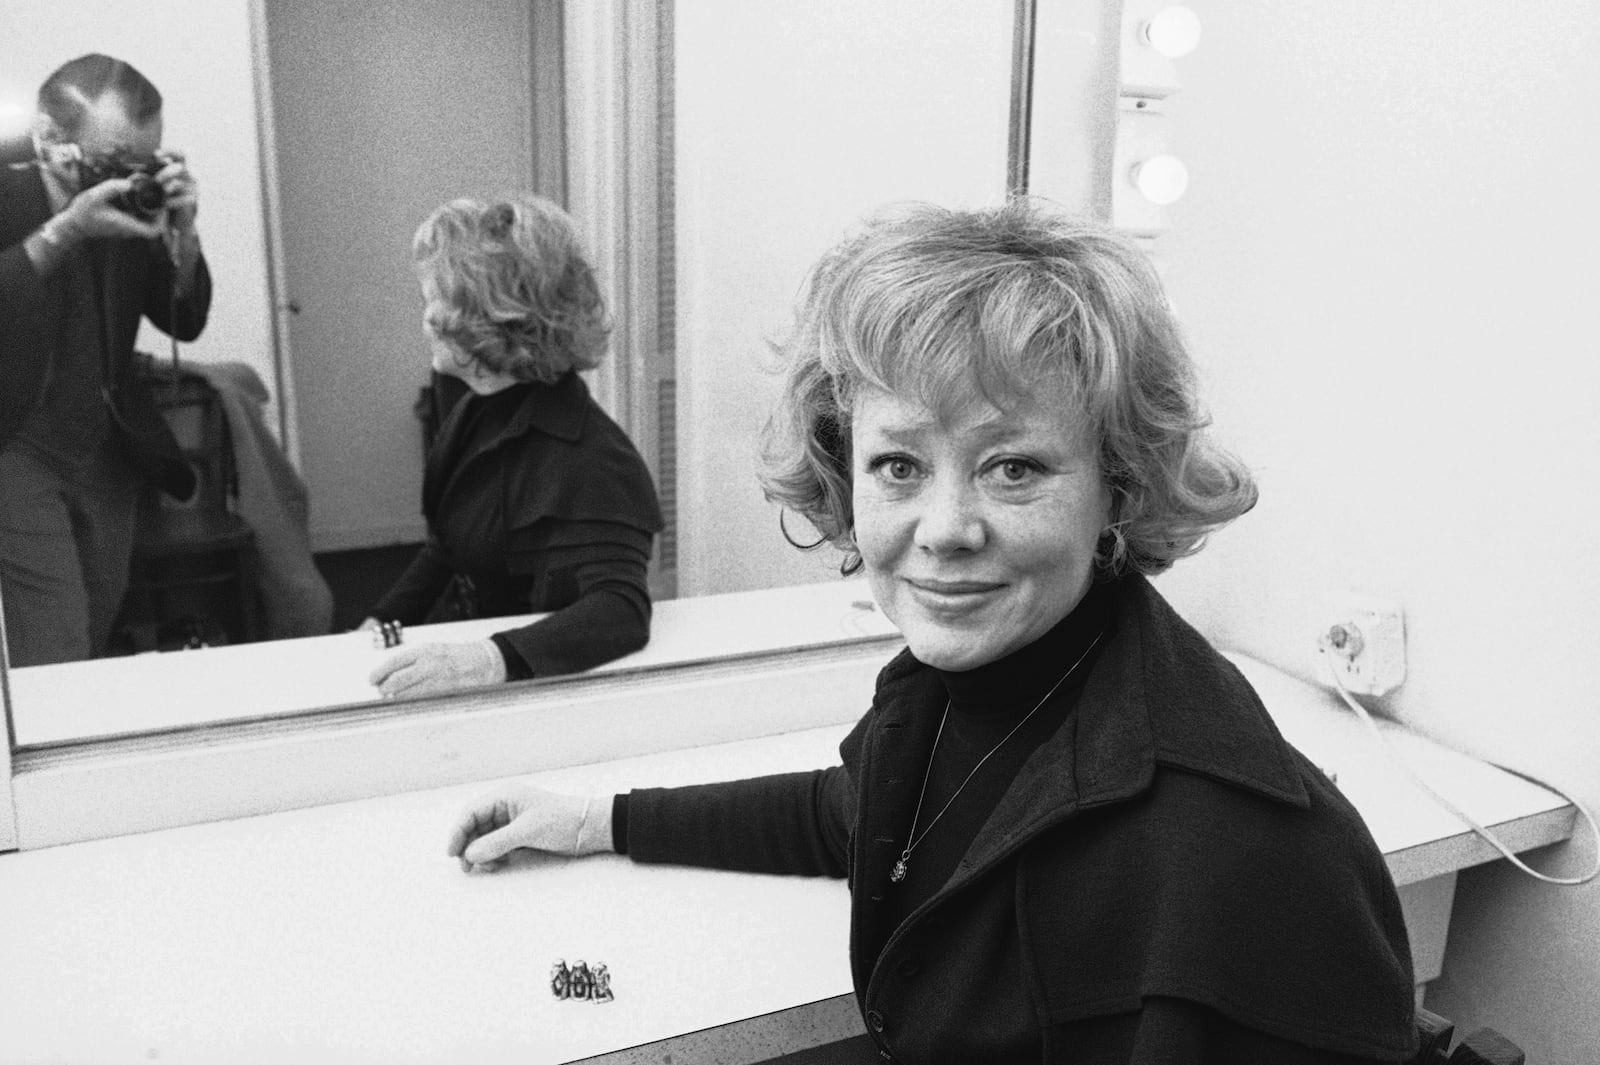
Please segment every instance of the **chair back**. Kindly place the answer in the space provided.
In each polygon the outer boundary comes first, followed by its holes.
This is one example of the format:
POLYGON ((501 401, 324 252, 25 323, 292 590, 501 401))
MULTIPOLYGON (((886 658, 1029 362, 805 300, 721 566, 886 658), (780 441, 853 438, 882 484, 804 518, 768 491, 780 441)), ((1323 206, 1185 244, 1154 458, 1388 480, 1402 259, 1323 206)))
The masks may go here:
POLYGON ((180 502, 162 496, 162 506, 172 509, 196 510, 212 515, 231 513, 237 494, 237 479, 231 436, 220 396, 203 376, 180 370, 175 373, 168 372, 152 382, 156 405, 172 430, 183 456, 196 474, 197 489, 193 499, 180 502))
POLYGON ((1405 1065, 1525 1065, 1525 1053, 1493 1028, 1478 1029, 1451 1048, 1456 1026, 1445 1018, 1419 1007, 1416 1020, 1420 1046, 1417 1053, 1405 1065))

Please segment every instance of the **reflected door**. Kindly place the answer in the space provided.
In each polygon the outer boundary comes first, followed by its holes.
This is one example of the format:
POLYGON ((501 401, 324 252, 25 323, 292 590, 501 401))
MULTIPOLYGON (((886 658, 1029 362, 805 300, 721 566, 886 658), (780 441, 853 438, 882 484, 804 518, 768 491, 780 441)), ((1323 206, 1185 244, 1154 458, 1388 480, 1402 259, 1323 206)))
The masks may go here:
POLYGON ((427 348, 421 334, 421 304, 411 268, 410 237, 427 213, 450 198, 533 188, 535 175, 534 14, 528 0, 412 0, 336 5, 266 0, 269 72, 276 138, 295 426, 303 474, 310 490, 312 549, 322 551, 421 541, 425 530, 419 511, 424 439, 413 405, 428 377, 427 348))

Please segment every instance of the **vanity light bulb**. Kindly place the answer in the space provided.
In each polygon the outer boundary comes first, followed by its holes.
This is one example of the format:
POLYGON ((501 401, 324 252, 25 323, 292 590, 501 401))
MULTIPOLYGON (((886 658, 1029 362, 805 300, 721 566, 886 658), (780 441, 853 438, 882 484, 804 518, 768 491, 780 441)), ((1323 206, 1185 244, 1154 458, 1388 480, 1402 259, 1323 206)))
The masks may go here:
POLYGON ((1187 167, 1176 157, 1165 153, 1143 160, 1133 168, 1132 180, 1143 196, 1153 204, 1164 206, 1174 203, 1184 195, 1188 182, 1187 167))
POLYGON ((1197 47, 1201 34, 1201 25, 1199 17, 1193 9, 1182 5, 1175 5, 1163 9, 1145 22, 1142 27, 1141 34, 1145 42, 1163 56, 1174 59, 1187 55, 1197 47))

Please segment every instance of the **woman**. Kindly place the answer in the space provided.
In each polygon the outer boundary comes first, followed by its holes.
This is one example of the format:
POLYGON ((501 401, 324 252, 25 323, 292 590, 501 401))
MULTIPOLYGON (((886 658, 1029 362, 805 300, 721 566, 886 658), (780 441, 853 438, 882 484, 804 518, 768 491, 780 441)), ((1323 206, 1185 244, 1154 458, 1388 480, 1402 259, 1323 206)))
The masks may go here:
POLYGON ((600 803, 515 788, 465 812, 447 847, 468 868, 496 868, 517 847, 575 854, 614 849, 639 860, 850 878, 853 980, 870 1037, 885 1057, 904 1062, 1345 1063, 1403 1060, 1413 1045, 1411 963, 1397 896, 1372 837, 1336 788, 1281 737, 1242 675, 1172 611, 1147 581, 1255 503, 1249 474, 1203 437, 1188 357, 1156 277, 1138 252, 1101 229, 1021 203, 976 213, 917 207, 881 219, 828 255, 812 275, 789 347, 787 393, 766 439, 768 495, 805 516, 868 577, 876 599, 909 645, 881 671, 872 708, 841 745, 841 767, 722 784, 637 791, 600 803))
POLYGON ((411 565, 375 607, 363 628, 391 621, 413 624, 434 617, 456 618, 549 612, 541 620, 470 643, 418 643, 387 656, 369 678, 387 698, 583 670, 636 650, 648 641, 651 610, 646 577, 652 537, 663 526, 650 474, 626 435, 593 401, 577 371, 594 368, 605 353, 608 329, 600 292, 568 218, 555 204, 531 196, 497 201, 455 200, 435 210, 416 232, 413 248, 424 301, 423 323, 436 372, 460 379, 470 390, 445 419, 429 452, 422 493, 429 538, 411 565))

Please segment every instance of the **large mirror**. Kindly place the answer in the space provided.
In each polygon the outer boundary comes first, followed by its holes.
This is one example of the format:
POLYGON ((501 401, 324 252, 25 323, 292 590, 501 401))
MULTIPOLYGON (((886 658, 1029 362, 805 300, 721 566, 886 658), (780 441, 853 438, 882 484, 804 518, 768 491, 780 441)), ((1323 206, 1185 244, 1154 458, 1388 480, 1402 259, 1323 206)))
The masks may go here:
MULTIPOLYGON (((306 498, 282 497, 275 517, 303 529, 306 587, 260 593, 261 573, 167 570, 166 578, 204 589, 210 605, 174 630, 171 617, 123 616, 119 653, 85 662, 15 665, 10 674, 12 727, 20 748, 372 701, 370 634, 347 632, 405 564, 426 533, 420 510, 424 447, 436 409, 408 244, 416 224, 449 197, 529 188, 566 203, 591 247, 614 313, 613 359, 590 378, 590 390, 634 439, 657 481, 667 521, 650 566, 659 626, 671 601, 836 581, 836 558, 793 551, 754 481, 754 441, 774 388, 768 351, 808 263, 865 211, 892 200, 993 203, 1005 195, 1012 135, 1017 10, 1014 0, 750 5, 733 0, 598 4, 537 0, 373 0, 323 5, 274 0, 152 0, 136 8, 101 0, 69 6, 7 5, 0 17, 0 124, 25 128, 40 81, 63 60, 94 50, 129 60, 163 90, 166 144, 185 149, 201 187, 199 229, 216 284, 211 320, 200 339, 176 348, 146 325, 138 340, 154 371, 242 387, 258 437, 234 423, 233 445, 261 447, 302 479, 306 498), (258 586, 247 602, 229 593, 252 578, 258 586)), ((743 645, 675 638, 609 668, 676 655, 734 653, 743 645)), ((504 621, 441 628, 438 639, 482 638, 504 621)), ((181 408, 173 427, 203 435, 206 425, 181 408)), ((238 457, 222 489, 235 492, 243 469, 238 457)))

